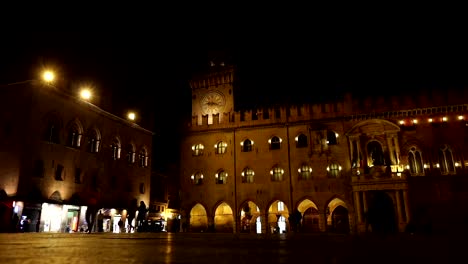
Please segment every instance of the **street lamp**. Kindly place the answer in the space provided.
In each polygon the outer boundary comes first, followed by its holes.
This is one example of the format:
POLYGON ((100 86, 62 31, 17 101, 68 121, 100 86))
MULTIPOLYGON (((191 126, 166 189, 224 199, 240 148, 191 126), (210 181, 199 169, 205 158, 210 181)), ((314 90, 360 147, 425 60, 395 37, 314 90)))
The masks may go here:
POLYGON ((90 99, 92 95, 91 91, 87 88, 83 88, 80 92, 80 97, 85 100, 89 100, 90 99))
POLYGON ((45 71, 44 71, 42 76, 45 82, 46 81, 47 83, 51 83, 55 78, 55 76, 53 72, 48 70, 47 70, 45 71))
POLYGON ((127 114, 127 118, 132 121, 135 121, 136 117, 136 114, 134 112, 130 112, 127 114))

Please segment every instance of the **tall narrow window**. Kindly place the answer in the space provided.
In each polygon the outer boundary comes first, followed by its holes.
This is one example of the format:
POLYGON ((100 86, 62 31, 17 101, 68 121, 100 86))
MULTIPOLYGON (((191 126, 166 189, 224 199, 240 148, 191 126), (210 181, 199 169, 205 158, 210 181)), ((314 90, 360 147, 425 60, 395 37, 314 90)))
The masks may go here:
POLYGON ((248 152, 252 151, 252 149, 253 141, 252 141, 248 139, 247 139, 242 142, 241 141, 241 146, 242 152, 248 152))
POLYGON ((443 145, 439 150, 439 165, 441 173, 442 174, 455 174, 455 168, 452 151, 450 147, 446 145, 443 145))
POLYGON ((271 151, 272 150, 276 150, 281 148, 281 141, 282 141, 279 137, 275 136, 273 136, 269 141, 271 151))
POLYGON ((412 147, 408 153, 409 161, 410 174, 413 175, 424 175, 424 168, 423 163, 422 156, 420 151, 414 147, 412 147))
POLYGON ((215 146, 215 153, 218 154, 222 154, 226 153, 227 145, 227 143, 223 141, 218 142, 215 146))
POLYGON ((192 148, 192 155, 195 156, 199 156, 203 155, 204 145, 200 143, 199 144, 193 145, 192 148))
POLYGON ((100 139, 96 130, 91 130, 88 134, 88 143, 87 148, 88 152, 92 153, 96 153, 99 151, 100 143, 100 139))
POLYGON ((202 185, 203 183, 203 174, 201 172, 197 172, 191 176, 192 183, 196 185, 202 185))
POLYGON ((149 167, 148 166, 148 157, 147 150, 143 148, 143 149, 140 150, 139 157, 139 166, 143 168, 149 167))
POLYGON ((312 168, 308 165, 306 164, 302 164, 300 168, 298 169, 299 175, 299 179, 302 180, 307 180, 311 178, 312 168))
POLYGON ((61 164, 57 164, 55 174, 55 180, 59 181, 63 181, 63 174, 64 168, 61 164))
POLYGON ((130 165, 131 164, 135 163, 135 156, 136 158, 135 147, 134 148, 133 144, 129 144, 126 149, 127 153, 127 161, 130 165))
POLYGON ((368 157, 370 157, 371 164, 369 165, 376 166, 385 165, 384 156, 381 144, 377 141, 372 141, 368 143, 367 147, 368 157))
POLYGON ((76 124, 73 124, 69 129, 68 134, 67 145, 73 148, 79 148, 81 144, 81 137, 82 137, 81 133, 76 124))
POLYGON ((248 167, 244 169, 241 174, 242 178, 242 182, 245 183, 253 183, 254 181, 254 177, 255 173, 254 172, 251 168, 248 167))
POLYGON ((295 139, 296 143, 296 147, 298 148, 302 148, 307 147, 308 143, 307 142, 307 136, 301 133, 301 134, 298 135, 295 139))
POLYGON ((333 131, 329 130, 327 132, 327 144, 330 145, 336 145, 337 143, 338 134, 333 131))
POLYGON ((341 174, 341 169, 342 169, 340 165, 336 163, 332 162, 334 163, 330 163, 328 167, 327 166, 328 176, 331 178, 339 178, 341 174))
POLYGON ((216 184, 226 184, 227 182, 227 177, 228 175, 226 171, 222 170, 219 171, 215 174, 216 184))
POLYGON ((120 159, 121 153, 121 147, 120 143, 118 139, 114 139, 111 145, 111 152, 112 158, 113 160, 117 160, 120 159))
POLYGON ((278 166, 274 166, 270 171, 271 177, 271 181, 283 181, 284 169, 278 166))
POLYGON ((278 201, 277 208, 277 209, 279 212, 284 211, 284 203, 282 201, 278 201))

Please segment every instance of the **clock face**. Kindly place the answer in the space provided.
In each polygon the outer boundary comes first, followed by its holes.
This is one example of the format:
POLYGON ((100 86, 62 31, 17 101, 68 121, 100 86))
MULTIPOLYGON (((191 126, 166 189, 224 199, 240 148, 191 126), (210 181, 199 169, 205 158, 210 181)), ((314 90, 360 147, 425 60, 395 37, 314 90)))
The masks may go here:
POLYGON ((225 98, 223 94, 217 91, 212 91, 210 92, 209 92, 201 98, 200 105, 201 103, 201 109, 204 115, 205 114, 215 114, 220 112, 223 110, 225 103, 225 98))

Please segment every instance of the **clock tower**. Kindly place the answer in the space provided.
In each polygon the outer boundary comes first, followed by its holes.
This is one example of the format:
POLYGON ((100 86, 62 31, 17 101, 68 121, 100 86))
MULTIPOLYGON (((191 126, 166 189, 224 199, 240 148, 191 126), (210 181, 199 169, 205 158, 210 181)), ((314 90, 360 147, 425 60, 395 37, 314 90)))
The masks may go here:
POLYGON ((203 116, 207 116, 208 124, 213 124, 213 116, 219 115, 219 122, 223 121, 224 118, 228 118, 229 115, 225 116, 226 113, 232 113, 234 110, 234 102, 233 89, 234 67, 226 65, 223 61, 214 61, 210 61, 210 67, 206 73, 194 75, 190 82, 190 86, 192 91, 192 116, 196 116, 198 125, 202 123, 203 116))

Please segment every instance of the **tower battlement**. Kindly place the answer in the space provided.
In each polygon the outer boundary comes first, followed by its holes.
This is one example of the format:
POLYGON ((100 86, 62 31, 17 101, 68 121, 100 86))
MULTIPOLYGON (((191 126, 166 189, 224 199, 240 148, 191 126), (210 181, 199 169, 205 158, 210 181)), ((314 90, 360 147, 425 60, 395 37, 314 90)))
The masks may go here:
POLYGON ((214 87, 229 85, 232 85, 234 78, 234 70, 233 66, 217 66, 216 72, 215 70, 207 74, 202 74, 193 76, 189 83, 192 90, 214 87))
POLYGON ((253 109, 242 111, 236 111, 228 113, 220 113, 211 115, 193 116, 189 125, 191 130, 219 129, 228 128, 256 126, 264 126, 282 123, 287 123, 306 122, 316 120, 322 120, 322 121, 335 119, 356 120, 375 118, 397 119, 406 117, 447 113, 451 113, 464 112, 468 110, 468 106, 464 100, 467 92, 448 90, 436 94, 432 92, 425 94, 415 96, 410 94, 398 96, 370 96, 353 98, 351 93, 346 93, 342 100, 325 103, 309 104, 253 109))

